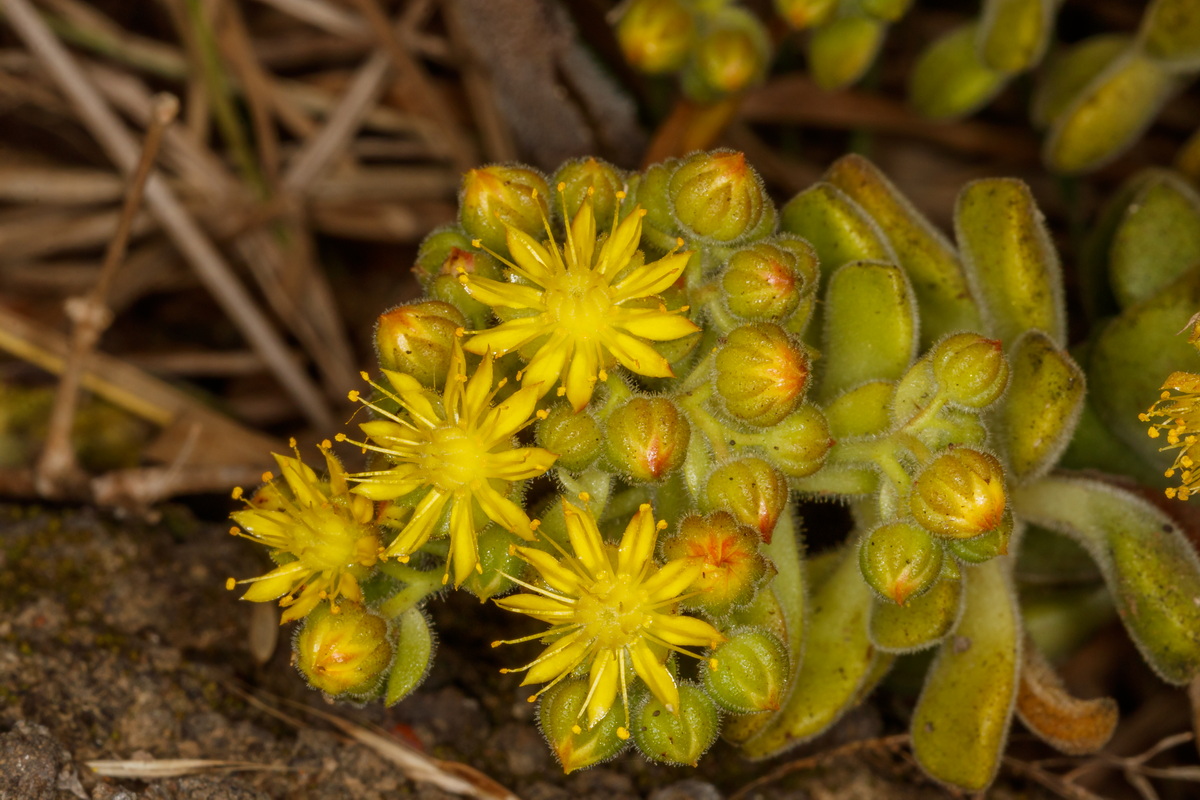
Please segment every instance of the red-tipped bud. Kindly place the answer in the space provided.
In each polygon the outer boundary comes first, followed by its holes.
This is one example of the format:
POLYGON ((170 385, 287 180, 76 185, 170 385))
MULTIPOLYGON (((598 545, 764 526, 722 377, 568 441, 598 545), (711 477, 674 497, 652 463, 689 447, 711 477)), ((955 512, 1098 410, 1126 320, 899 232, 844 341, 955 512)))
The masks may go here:
POLYGON ((759 551, 759 537, 754 529, 741 524, 727 511, 718 511, 704 516, 689 516, 681 522, 676 532, 663 540, 663 556, 668 560, 685 559, 701 566, 701 574, 685 593, 698 593, 685 601, 685 606, 720 616, 735 608, 744 606, 752 600, 764 582, 774 575, 774 568, 759 551))
POLYGON ((457 308, 444 302, 426 301, 394 308, 380 315, 374 332, 379 363, 382 368, 411 375, 426 386, 439 387, 443 384, 450 365, 451 354, 457 333, 467 324, 467 320, 457 308))
POLYGON ((968 539, 950 539, 945 542, 946 550, 959 560, 969 564, 981 564, 997 556, 1007 554, 1013 526, 1011 512, 1006 512, 999 525, 986 533, 968 539))
POLYGON ((736 315, 751 320, 781 321, 793 313, 803 302, 811 298, 816 288, 818 275, 817 255, 812 247, 802 240, 789 238, 754 244, 733 254, 727 263, 721 278, 721 283, 727 307, 736 315))
POLYGON ((338 604, 336 613, 328 603, 321 603, 307 616, 294 644, 297 666, 311 686, 332 696, 362 697, 371 695, 381 686, 382 678, 392 659, 392 646, 387 637, 387 622, 358 603, 343 601, 338 604))
POLYGON ((713 652, 707 669, 702 670, 704 686, 719 706, 732 713, 745 714, 778 709, 787 688, 789 659, 785 648, 778 638, 761 628, 750 628, 733 634, 713 652))
POLYGON ((671 176, 667 192, 676 222, 687 235, 700 240, 724 244, 732 244, 752 238, 768 235, 774 231, 776 216, 774 204, 765 191, 760 177, 746 161, 744 154, 729 150, 719 150, 706 153, 697 153, 680 162, 671 176))
POLYGON ((506 223, 539 239, 544 237, 544 221, 548 216, 549 187, 541 175, 529 168, 515 166, 493 165, 470 170, 464 177, 460 193, 460 224, 467 234, 495 252, 507 253, 506 223))
POLYGON ((981 409, 991 404, 1000 397, 1008 383, 1009 367, 1000 341, 987 339, 974 333, 961 333, 945 338, 934 347, 930 355, 932 369, 940 391, 950 402, 972 409, 981 409))
POLYGON ((608 760, 626 746, 626 740, 617 735, 623 724, 623 714, 620 708, 614 708, 588 728, 583 710, 589 694, 589 682, 583 679, 568 679, 542 693, 538 711, 538 718, 542 732, 566 774, 608 760))
POLYGON ((762 459, 750 457, 728 463, 716 469, 709 477, 702 500, 706 510, 724 509, 732 513, 739 522, 755 529, 764 543, 770 543, 775 525, 787 506, 789 491, 786 478, 780 471, 762 459))
POLYGON ((901 606, 911 597, 921 594, 933 585, 941 572, 943 557, 943 548, 928 531, 919 526, 908 523, 892 523, 875 528, 863 541, 859 550, 860 568, 866 582, 883 597, 901 606))
POLYGON ((650 397, 635 397, 614 411, 608 421, 606 447, 608 458, 617 469, 635 481, 659 482, 683 462, 690 437, 690 422, 673 401, 665 397, 650 397))
POLYGON ((973 449, 960 447, 949 449, 925 467, 914 482, 910 497, 910 510, 920 524, 936 535, 960 539, 972 538, 996 529, 1003 521, 1007 501, 1003 468, 993 455, 973 449))
POLYGON ((807 389, 809 376, 809 360, 804 346, 790 337, 782 328, 772 323, 752 323, 730 331, 716 357, 716 388, 730 414, 752 425, 763 427, 777 424, 800 405, 807 389))

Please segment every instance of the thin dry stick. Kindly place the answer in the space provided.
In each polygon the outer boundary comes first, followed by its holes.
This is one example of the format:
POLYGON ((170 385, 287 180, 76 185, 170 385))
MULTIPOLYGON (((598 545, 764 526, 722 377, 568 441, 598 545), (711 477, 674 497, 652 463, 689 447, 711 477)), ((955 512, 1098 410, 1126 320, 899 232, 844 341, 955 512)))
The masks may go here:
POLYGON ((746 784, 728 798, 731 800, 745 800, 761 787, 775 782, 792 773, 811 769, 862 752, 884 750, 891 751, 906 746, 910 739, 909 734, 895 734, 890 736, 850 742, 839 747, 817 753, 811 756, 786 763, 766 774, 746 784))
POLYGON ((70 299, 65 307, 73 325, 70 351, 59 383, 51 413, 45 445, 35 468, 35 484, 46 497, 58 496, 68 483, 76 483, 82 478, 70 439, 84 365, 104 330, 111 324, 112 316, 106 304, 109 289, 126 252, 134 217, 141 203, 144 187, 157 156, 163 132, 179 112, 178 99, 164 93, 155 98, 151 120, 137 165, 131 179, 116 230, 110 242, 96 283, 87 297, 70 299))
MULTIPOLYGON (((331 428, 336 423, 325 398, 299 365, 291 357, 281 336, 270 324, 228 265, 161 176, 152 175, 147 182, 145 193, 148 206, 211 292, 312 422, 320 428, 331 428)), ((130 170, 137 161, 137 146, 123 124, 106 104, 70 54, 48 29, 27 0, 0 0, 12 28, 43 65, 78 111, 85 125, 118 166, 130 170)))
POLYGON ((407 49, 380 6, 378 0, 353 0, 361 10, 390 56, 395 68, 399 91, 406 96, 411 96, 428 116, 437 122, 446 141, 456 168, 460 172, 465 171, 474 165, 476 158, 473 148, 460 129, 446 100, 429 81, 423 70, 407 49))

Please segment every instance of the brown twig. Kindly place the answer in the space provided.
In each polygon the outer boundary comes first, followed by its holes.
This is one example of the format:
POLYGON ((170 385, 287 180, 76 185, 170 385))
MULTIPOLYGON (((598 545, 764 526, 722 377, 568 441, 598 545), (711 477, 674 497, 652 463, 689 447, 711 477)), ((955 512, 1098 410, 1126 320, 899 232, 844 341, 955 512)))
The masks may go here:
POLYGON ((35 468, 35 484, 45 497, 59 497, 67 484, 78 482, 82 477, 70 439, 78 398, 82 371, 100 336, 110 326, 112 317, 106 303, 110 287, 126 252, 134 218, 142 199, 146 181, 157 157, 163 131, 174 120, 179 108, 178 99, 166 93, 156 97, 151 118, 138 162, 130 181, 116 230, 111 239, 97 280, 88 296, 70 299, 65 307, 72 322, 71 345, 52 408, 44 448, 35 468))
MULTIPOLYGON (((290 356, 279 333, 273 328, 217 250, 162 178, 153 174, 147 181, 145 192, 148 207, 196 271, 198 275, 249 341, 260 353, 306 415, 319 427, 332 428, 334 417, 327 402, 312 381, 290 356)), ((131 170, 137 159, 137 146, 123 124, 106 104, 74 58, 52 34, 27 0, 0 0, 12 28, 43 65, 77 110, 84 124, 112 159, 124 170, 131 170)))
POLYGON ((744 785, 730 796, 728 800, 745 800, 764 786, 774 783, 790 774, 811 769, 828 764, 834 761, 866 752, 894 751, 908 745, 910 738, 908 734, 895 734, 890 736, 854 741, 832 749, 786 763, 744 785))

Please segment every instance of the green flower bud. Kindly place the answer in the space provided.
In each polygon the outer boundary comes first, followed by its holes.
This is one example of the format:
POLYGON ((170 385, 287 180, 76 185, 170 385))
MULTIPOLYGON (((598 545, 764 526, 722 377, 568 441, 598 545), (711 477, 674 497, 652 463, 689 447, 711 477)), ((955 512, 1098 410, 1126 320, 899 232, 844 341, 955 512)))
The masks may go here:
POLYGON ((538 424, 536 430, 536 441, 539 446, 557 455, 556 466, 575 473, 586 468, 603 452, 604 435, 595 419, 585 410, 575 414, 570 404, 564 402, 555 404, 549 408, 547 414, 538 424))
POLYGON ((423 287, 427 290, 431 281, 437 276, 445 273, 443 266, 454 250, 471 251, 471 237, 457 226, 444 226, 433 231, 421 241, 413 267, 413 271, 423 287))
POLYGON ((701 574, 684 593, 697 593, 683 602, 685 607, 697 609, 719 616, 751 602, 765 581, 774 575, 773 565, 759 552, 759 536, 753 528, 741 524, 727 511, 719 511, 703 516, 692 515, 685 518, 673 534, 662 541, 663 557, 669 561, 680 559, 701 565, 701 574))
POLYGON ((494 279, 502 279, 502 268, 500 262, 488 253, 471 249, 469 241, 464 249, 457 246, 449 247, 436 271, 424 279, 426 291, 432 299, 448 303, 461 311, 471 327, 477 329, 486 327, 492 318, 493 312, 491 308, 468 295, 459 277, 463 274, 479 275, 494 279))
POLYGON ((590 157, 565 162, 554 175, 551 181, 556 187, 562 186, 561 195, 566 208, 565 219, 573 219, 590 191, 594 217, 600 230, 605 230, 612 222, 625 191, 626 181, 622 172, 609 163, 590 157))
POLYGON ((761 427, 774 425, 793 412, 802 401, 808 386, 810 370, 807 353, 803 345, 791 339, 783 329, 772 323, 753 323, 731 330, 716 357, 716 389, 729 413, 750 424, 761 427))
POLYGON ((440 388, 448 372, 453 345, 457 333, 466 326, 467 320, 457 308, 444 302, 426 301, 394 308, 380 315, 375 328, 375 339, 379 364, 381 368, 411 375, 426 386, 440 388))
POLYGON ((756 529, 763 543, 770 544, 777 521, 787 506, 789 490, 785 476, 764 460, 752 456, 725 464, 713 471, 708 480, 702 502, 705 510, 725 509, 733 514, 737 521, 756 529))
POLYGON ((995 457, 985 452, 963 447, 949 449, 925 467, 914 482, 910 497, 910 510, 918 522, 929 531, 939 536, 960 539, 972 538, 996 529, 1003 522, 1007 501, 1003 468, 995 457))
POLYGON ((700 758, 715 742, 719 726, 719 716, 715 704, 700 688, 686 683, 679 686, 680 709, 674 715, 656 698, 651 696, 635 715, 632 734, 636 746, 647 758, 664 763, 695 766, 700 758))
POLYGON ((435 648, 435 639, 429 620, 420 608, 415 607, 407 610, 393 623, 396 656, 391 666, 385 689, 384 699, 386 706, 392 706, 410 694, 421 684, 429 672, 435 648))
POLYGON ((704 242, 731 245, 759 236, 768 235, 775 229, 776 213, 773 203, 766 193, 759 175, 746 161, 744 154, 729 150, 717 150, 705 153, 696 153, 678 164, 670 178, 667 193, 676 223, 687 235, 704 242))
POLYGON ((809 41, 808 56, 810 73, 817 85, 826 90, 833 90, 847 87, 858 81, 871 66, 882 44, 887 25, 880 20, 864 15, 853 14, 838 17, 814 30, 809 41))
POLYGON ((477 542, 479 571, 472 573, 462 586, 482 601, 505 593, 513 587, 513 581, 505 575, 519 576, 524 569, 524 563, 515 552, 514 546, 525 543, 520 538, 497 525, 493 524, 488 526, 478 535, 477 542))
POLYGON ((1011 512, 1006 512, 999 525, 986 533, 971 538, 961 539, 949 539, 944 542, 946 550, 958 560, 968 564, 981 564, 997 556, 1007 554, 1013 527, 1011 512))
POLYGON ((818 407, 812 404, 805 404, 778 424, 760 433, 746 434, 731 432, 730 437, 738 446, 747 445, 760 447, 768 458, 788 477, 806 477, 820 469, 834 441, 830 437, 827 421, 818 407))
POLYGON ((331 696, 367 697, 379 688, 381 680, 393 657, 393 649, 388 637, 387 622, 358 603, 343 601, 335 607, 323 602, 307 615, 294 643, 297 667, 311 686, 331 696))
POLYGON ((642 245, 647 248, 647 258, 652 254, 661 255, 666 253, 676 246, 678 238, 682 232, 672 212, 669 194, 670 180, 678 161, 670 160, 664 163, 653 165, 642 174, 636 185, 636 201, 646 212, 643 221, 642 245))
POLYGON ((483 246, 495 252, 507 253, 506 223, 540 240, 544 235, 544 219, 549 217, 547 202, 550 195, 549 187, 542 176, 530 168, 518 166, 492 165, 471 170, 465 174, 460 192, 459 221, 465 231, 474 239, 480 240, 483 246))
POLYGON ((695 25, 692 12, 682 0, 635 0, 626 7, 616 27, 616 37, 626 60, 635 68, 647 74, 661 74, 676 70, 683 66, 695 36, 695 25))
POLYGON ((711 19, 696 43, 691 59, 687 63, 682 78, 682 86, 687 95, 700 102, 711 102, 742 91, 762 81, 771 57, 769 36, 756 16, 746 10, 727 6, 711 19))
POLYGON ((541 730, 565 773, 592 766, 615 756, 626 744, 626 740, 618 737, 618 732, 624 721, 620 697, 616 701, 616 706, 589 728, 582 727, 586 717, 583 711, 588 696, 589 682, 584 679, 566 679, 542 693, 538 709, 538 718, 541 730))
POLYGON ((773 0, 776 11, 787 23, 792 29, 802 30, 823 24, 830 16, 837 4, 837 0, 773 0))
POLYGON ((712 653, 708 669, 702 669, 704 687, 717 704, 727 711, 742 714, 778 709, 786 689, 789 675, 787 652, 781 642, 773 635, 760 628, 750 628, 733 634, 712 653))
POLYGON ((859 565, 865 581, 884 598, 902 606, 911 597, 919 595, 930 588, 938 578, 942 567, 943 548, 925 529, 909 523, 900 522, 883 525, 873 530, 863 541, 859 549, 859 565))
POLYGON ((802 316, 808 317, 819 276, 816 252, 808 243, 800 239, 785 238, 754 244, 733 254, 725 266, 721 279, 725 302, 731 312, 740 317, 752 320, 781 321, 799 309, 802 303, 807 307, 802 316))
POLYGON ((690 437, 690 425, 687 418, 671 399, 659 396, 647 397, 635 397, 614 411, 609 419, 606 443, 607 456, 615 467, 635 481, 650 482, 660 481, 683 462, 690 437))
POLYGON ((930 354, 934 377, 939 386, 941 394, 953 403, 973 409, 985 408, 1000 397, 1008 383, 1009 366, 1003 352, 1002 342, 988 339, 973 333, 960 333, 941 340, 930 354))

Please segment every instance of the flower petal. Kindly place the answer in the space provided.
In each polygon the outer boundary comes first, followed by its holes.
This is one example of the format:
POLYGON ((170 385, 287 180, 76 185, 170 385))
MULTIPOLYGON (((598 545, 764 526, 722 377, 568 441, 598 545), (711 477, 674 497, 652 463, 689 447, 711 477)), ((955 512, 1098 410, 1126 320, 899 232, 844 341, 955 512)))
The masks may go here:
POLYGON ((655 697, 673 714, 679 710, 679 693, 673 677, 648 644, 642 639, 627 647, 635 671, 655 697))
POLYGON ((476 275, 464 275, 459 280, 469 296, 488 306, 495 307, 544 309, 544 301, 543 290, 532 286, 510 282, 502 282, 476 275))
POLYGON ((633 270, 613 286, 613 302, 619 303, 629 299, 638 298, 659 294, 674 284, 682 274, 692 255, 691 251, 668 255, 656 261, 633 270))
POLYGON ((593 726, 607 715, 615 702, 619 689, 619 670, 613 650, 603 650, 597 654, 592 664, 589 677, 589 697, 586 707, 589 727, 593 726))
POLYGON ((544 396, 558 383, 565 365, 573 350, 571 336, 566 330, 559 328, 554 331, 548 341, 540 347, 529 363, 522 371, 522 385, 535 387, 540 396, 544 396))
POLYGON ((448 566, 452 567, 455 588, 459 587, 471 574, 478 564, 477 533, 472 516, 470 499, 456 496, 451 507, 449 524, 450 546, 449 562, 448 566))
POLYGON ((577 341, 574 354, 567 368, 567 374, 563 382, 568 400, 576 412, 581 411, 591 399, 598 379, 600 360, 596 345, 589 341, 577 341))
POLYGON ((610 330, 605 337, 605 344, 614 357, 624 366, 634 372, 651 377, 673 377, 673 372, 668 361, 649 345, 633 337, 615 330, 610 330))
POLYGON ((643 582, 641 587, 651 601, 656 604, 666 602, 683 594, 696 580, 702 574, 703 566, 700 559, 680 559, 670 561, 643 582))
MULTIPOLYGON (((381 370, 394 389, 393 396, 418 424, 427 428, 436 426, 444 416, 434 404, 434 399, 420 383, 410 375, 385 369, 381 370)), ((441 406, 440 397, 437 402, 441 406)))
POLYGON ((485 455, 485 470, 489 477, 506 481, 514 481, 532 478, 542 474, 548 470, 557 459, 556 455, 542 448, 519 448, 485 455))
POLYGON ((627 266, 636 252, 641 239, 642 218, 647 212, 638 206, 621 220, 612 235, 606 239, 596 260, 596 269, 605 275, 614 276, 627 266))
POLYGON ((543 286, 556 275, 564 271, 556 250, 548 250, 528 234, 512 226, 506 226, 506 238, 509 250, 515 263, 515 271, 538 285, 543 286))
POLYGON ((574 613, 573 605, 557 599, 541 595, 521 593, 494 600, 497 605, 512 611, 545 620, 551 624, 555 624, 559 619, 568 618, 574 613))
POLYGON ((580 594, 580 578, 575 572, 545 551, 530 547, 516 547, 516 553, 536 570, 548 586, 555 591, 567 597, 574 597, 580 594))
POLYGON ((490 410, 477 425, 477 429, 486 437, 486 444, 489 448, 508 440, 527 424, 533 414, 540 396, 537 390, 531 385, 521 387, 508 398, 490 410))
POLYGON ((726 638, 712 625, 706 621, 695 617, 651 612, 651 621, 647 628, 650 633, 668 643, 682 647, 694 646, 699 647, 715 647, 726 638))
POLYGON ((551 331, 553 325, 543 314, 533 316, 516 318, 505 322, 493 328, 476 333, 464 345, 465 351, 480 355, 486 353, 489 349, 499 357, 520 348, 551 331))
POLYGON ((521 685, 547 682, 571 672, 583 661, 591 647, 591 641, 581 637, 580 632, 576 631, 551 644, 527 673, 521 685))
MULTIPOLYGON (((466 384, 460 415, 457 421, 469 425, 479 421, 483 417, 492 396, 494 377, 494 354, 489 351, 484 357, 472 376, 466 384)), ((447 404, 448 410, 454 412, 447 404)), ((447 381, 447 390, 450 388, 447 381)))
POLYGON ((493 521, 506 529, 527 539, 531 538, 530 529, 530 520, 525 511, 497 491, 486 482, 482 482, 471 487, 472 495, 486 515, 493 521))
POLYGON ((702 330, 684 315, 655 309, 624 309, 620 317, 613 322, 613 327, 622 329, 635 336, 654 341, 671 341, 702 330))
POLYGON ((627 526, 618 549, 618 574, 635 580, 640 576, 647 565, 652 562, 657 533, 653 512, 650 504, 642 504, 627 526))
POLYGON ((610 574, 612 570, 605 548, 603 539, 590 512, 586 512, 570 503, 564 497, 562 501, 568 536, 575 554, 578 559, 594 578, 602 574, 610 574))
POLYGON ((243 595, 243 599, 253 602, 267 602, 275 600, 292 591, 298 585, 311 570, 298 560, 280 566, 261 576, 251 579, 251 585, 243 595))
POLYGON ((419 504, 407 524, 385 550, 386 556, 409 556, 426 543, 438 521, 450 495, 442 492, 435 488, 426 495, 419 504))

